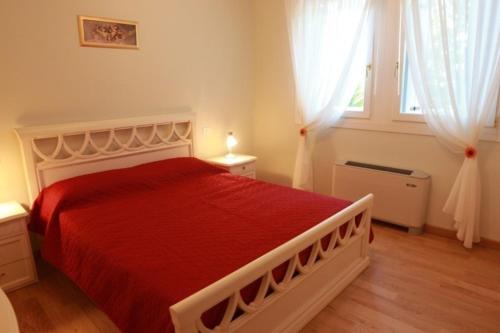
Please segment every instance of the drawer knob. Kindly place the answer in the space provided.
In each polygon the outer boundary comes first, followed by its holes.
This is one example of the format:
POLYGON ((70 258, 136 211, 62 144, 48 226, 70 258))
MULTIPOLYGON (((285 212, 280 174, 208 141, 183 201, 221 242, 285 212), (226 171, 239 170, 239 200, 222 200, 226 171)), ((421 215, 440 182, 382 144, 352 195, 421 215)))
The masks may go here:
POLYGON ((246 166, 243 166, 242 169, 245 170, 246 170, 246 166))
POLYGON ((0 273, 0 278, 4 278, 3 277, 7 275, 5 274, 7 273, 4 272, 0 273))

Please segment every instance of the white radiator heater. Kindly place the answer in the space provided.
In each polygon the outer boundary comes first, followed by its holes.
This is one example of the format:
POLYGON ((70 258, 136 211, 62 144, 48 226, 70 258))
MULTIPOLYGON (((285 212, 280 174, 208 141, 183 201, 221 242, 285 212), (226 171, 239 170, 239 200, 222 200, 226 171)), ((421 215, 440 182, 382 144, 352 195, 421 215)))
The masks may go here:
POLYGON ((337 161, 334 166, 333 175, 333 195, 339 198, 354 201, 369 193, 374 193, 373 218, 383 221, 407 227, 410 233, 420 233, 426 220, 431 176, 421 171, 396 168, 351 161, 337 161))

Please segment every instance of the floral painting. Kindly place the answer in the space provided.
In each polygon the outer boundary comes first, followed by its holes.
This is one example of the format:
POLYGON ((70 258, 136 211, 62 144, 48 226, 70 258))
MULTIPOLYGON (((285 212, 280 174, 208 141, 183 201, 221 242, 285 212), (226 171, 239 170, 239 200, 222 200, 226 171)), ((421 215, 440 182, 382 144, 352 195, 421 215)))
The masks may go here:
POLYGON ((138 26, 137 22, 130 21, 107 19, 94 17, 80 16, 78 17, 80 33, 80 44, 83 46, 107 47, 120 48, 138 48, 138 26))

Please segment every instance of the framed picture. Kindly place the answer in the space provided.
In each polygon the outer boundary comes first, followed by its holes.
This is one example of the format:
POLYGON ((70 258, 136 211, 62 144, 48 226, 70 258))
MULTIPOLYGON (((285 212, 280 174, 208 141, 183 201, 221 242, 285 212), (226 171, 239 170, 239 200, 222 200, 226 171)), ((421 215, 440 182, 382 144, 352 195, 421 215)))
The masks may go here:
POLYGON ((79 33, 81 46, 83 46, 117 48, 138 49, 138 22, 130 21, 84 16, 78 16, 79 33))

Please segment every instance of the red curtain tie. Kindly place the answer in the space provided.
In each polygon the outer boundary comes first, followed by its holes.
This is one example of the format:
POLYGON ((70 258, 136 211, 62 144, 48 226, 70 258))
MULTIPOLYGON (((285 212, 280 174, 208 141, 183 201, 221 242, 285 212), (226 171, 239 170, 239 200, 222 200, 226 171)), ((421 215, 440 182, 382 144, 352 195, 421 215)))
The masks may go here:
POLYGON ((477 151, 475 147, 469 146, 464 151, 466 158, 470 159, 474 159, 477 155, 477 151))

